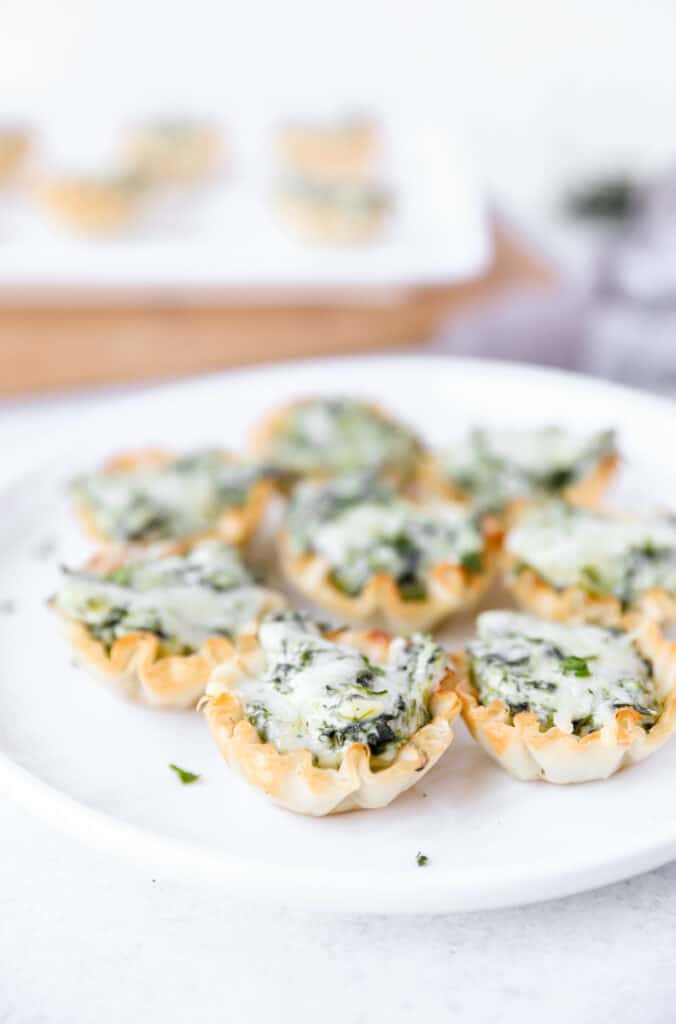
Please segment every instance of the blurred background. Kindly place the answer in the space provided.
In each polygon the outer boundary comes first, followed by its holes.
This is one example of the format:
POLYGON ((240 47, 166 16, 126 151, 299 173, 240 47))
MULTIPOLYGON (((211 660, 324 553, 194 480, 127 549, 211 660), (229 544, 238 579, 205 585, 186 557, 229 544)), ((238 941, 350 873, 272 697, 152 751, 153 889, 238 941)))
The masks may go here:
POLYGON ((640 6, 625 0, 533 0, 454 2, 447 0, 366 0, 215 3, 204 0, 59 0, 2 0, 0 73, 0 392, 14 396, 190 374, 249 361, 407 346, 563 365, 669 392, 676 388, 676 149, 671 124, 676 98, 676 4, 659 0, 640 6))

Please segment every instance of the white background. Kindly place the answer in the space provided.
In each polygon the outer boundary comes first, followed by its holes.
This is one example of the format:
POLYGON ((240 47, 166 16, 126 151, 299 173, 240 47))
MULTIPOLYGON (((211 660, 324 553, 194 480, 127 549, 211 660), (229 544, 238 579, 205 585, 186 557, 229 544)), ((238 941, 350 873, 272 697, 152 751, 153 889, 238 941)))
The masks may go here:
POLYGON ((594 0, 381 0, 115 0, 3 0, 0 39, 0 113, 42 117, 69 116, 100 118, 137 113, 189 111, 225 115, 237 131, 258 113, 282 113, 317 106, 359 105, 376 110, 418 109, 444 112, 454 127, 462 123, 490 183, 519 210, 550 199, 564 183, 582 171, 623 167, 656 170, 668 165, 674 155, 673 114, 676 98, 676 4, 671 0, 594 0))

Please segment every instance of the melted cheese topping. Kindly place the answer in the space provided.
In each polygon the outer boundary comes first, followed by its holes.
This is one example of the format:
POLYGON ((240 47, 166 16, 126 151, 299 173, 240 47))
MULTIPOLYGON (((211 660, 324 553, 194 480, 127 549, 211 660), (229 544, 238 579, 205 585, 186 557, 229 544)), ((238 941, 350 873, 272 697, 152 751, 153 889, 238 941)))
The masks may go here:
POLYGON ((64 571, 62 587, 55 599, 56 606, 67 618, 84 623, 93 635, 109 649, 117 639, 130 633, 151 632, 160 637, 163 654, 187 654, 199 649, 208 637, 234 635, 254 623, 265 602, 266 592, 257 586, 233 549, 218 541, 201 543, 183 556, 156 557, 127 563, 107 574, 64 571))
POLYGON ((245 505, 251 486, 262 474, 261 468, 250 464, 230 462, 220 451, 207 451, 178 458, 162 466, 121 472, 101 472, 80 478, 73 485, 74 492, 90 509, 99 528, 108 536, 125 541, 148 541, 184 536, 210 528, 227 507, 245 505))
POLYGON ((600 728, 610 721, 618 708, 631 707, 642 713, 646 727, 652 725, 660 713, 660 703, 650 667, 641 657, 630 634, 584 625, 567 625, 545 621, 528 615, 503 611, 485 612, 478 618, 476 639, 468 645, 474 683, 481 703, 487 705, 497 699, 502 701, 513 715, 527 710, 535 713, 543 729, 555 726, 567 733, 585 734, 600 728))
POLYGON ((604 456, 615 450, 614 434, 609 431, 588 435, 581 435, 552 426, 538 429, 520 428, 495 430, 479 429, 470 432, 465 439, 439 455, 442 469, 446 476, 484 506, 496 507, 508 500, 539 494, 557 493, 592 470, 604 456))
POLYGON ((322 485, 309 483, 297 488, 286 521, 296 553, 313 552, 329 566, 334 584, 349 594, 359 594, 376 573, 386 573, 396 580, 403 594, 415 599, 423 596, 431 567, 446 563, 459 564, 480 572, 483 541, 478 523, 463 506, 441 501, 419 506, 399 498, 390 489, 366 476, 354 474, 322 485))
POLYGON ((412 467, 419 450, 418 441, 409 430, 387 419, 364 403, 347 399, 317 399, 301 403, 292 410, 279 433, 271 440, 266 456, 281 470, 299 475, 311 473, 344 472, 355 470, 393 468, 408 472, 412 467))
MULTIPOLYGON (((353 647, 327 640, 318 626, 289 612, 263 621, 258 636, 265 664, 259 676, 240 680, 236 691, 249 719, 266 742, 272 743, 281 753, 303 748, 312 751, 314 762, 321 767, 338 767, 347 748, 356 743, 367 744, 374 759, 373 767, 383 767, 394 759, 398 747, 430 720, 429 697, 446 673, 447 656, 429 637, 418 635, 392 640, 386 662, 373 664, 353 647)), ((208 692, 215 693, 219 684, 212 683, 208 692)))
POLYGON ((540 576, 556 588, 578 586, 592 593, 608 594, 630 604, 651 588, 659 588, 676 595, 676 522, 663 518, 623 518, 600 515, 572 508, 561 503, 548 503, 525 514, 507 538, 507 551, 523 565, 531 568, 540 576))

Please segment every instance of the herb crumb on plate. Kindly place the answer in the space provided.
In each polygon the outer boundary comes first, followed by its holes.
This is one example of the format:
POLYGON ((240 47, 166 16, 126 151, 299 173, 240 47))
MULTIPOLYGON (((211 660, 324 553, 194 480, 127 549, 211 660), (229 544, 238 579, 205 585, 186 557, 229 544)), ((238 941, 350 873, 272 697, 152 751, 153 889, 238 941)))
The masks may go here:
POLYGON ((172 763, 168 766, 178 777, 183 785, 187 785, 198 781, 201 777, 201 775, 183 769, 172 763))

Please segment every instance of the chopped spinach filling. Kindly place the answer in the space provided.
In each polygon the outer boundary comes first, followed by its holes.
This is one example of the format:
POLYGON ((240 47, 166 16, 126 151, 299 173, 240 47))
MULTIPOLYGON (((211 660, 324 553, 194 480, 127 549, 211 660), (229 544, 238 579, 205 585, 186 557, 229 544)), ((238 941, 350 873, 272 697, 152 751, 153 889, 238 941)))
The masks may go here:
POLYGON ((242 564, 236 551, 219 541, 205 541, 182 555, 157 555, 131 560, 108 572, 101 573, 63 569, 63 584, 54 601, 57 608, 70 619, 82 622, 108 652, 116 640, 131 633, 151 633, 159 637, 161 654, 184 655, 196 651, 209 636, 231 636, 253 621, 263 604, 265 592, 257 586, 251 573, 242 564))
POLYGON ((551 425, 545 428, 500 430, 476 429, 439 456, 443 473, 481 507, 499 510, 505 503, 516 498, 557 494, 593 470, 603 457, 615 452, 615 437, 611 430, 585 436, 576 435, 551 425))
POLYGON ((269 443, 265 457, 280 471, 297 476, 319 473, 323 475, 361 470, 381 471, 389 469, 405 473, 410 473, 420 452, 420 445, 415 435, 405 427, 389 419, 367 404, 347 398, 315 399, 300 403, 291 410, 283 425, 269 443))
POLYGON ((87 507, 99 528, 108 536, 126 542, 149 542, 192 534, 212 527, 226 508, 243 506, 247 502, 253 483, 272 471, 254 464, 230 462, 219 450, 208 450, 179 457, 161 466, 127 471, 100 472, 81 477, 72 484, 73 492, 87 507))
POLYGON ((543 730, 557 725, 564 732, 584 735, 604 726, 619 708, 633 708, 642 716, 644 728, 649 729, 659 717, 661 706, 653 678, 651 665, 642 658, 629 633, 590 626, 573 626, 544 621, 525 614, 498 611, 485 613, 479 617, 477 638, 468 645, 472 677, 481 704, 486 705, 497 699, 504 703, 512 716, 524 712, 534 712, 543 730))
POLYGON ((483 542, 479 520, 459 506, 443 502, 419 506, 398 497, 394 491, 368 474, 353 474, 335 478, 326 484, 307 483, 297 488, 291 501, 286 520, 291 545, 295 554, 313 553, 323 559, 329 567, 329 579, 333 586, 352 597, 360 594, 371 579, 380 573, 392 576, 404 600, 424 600, 428 595, 430 573, 434 566, 446 563, 458 564, 470 573, 480 573, 483 568, 482 554, 483 542))
POLYGON ((376 665, 354 647, 328 639, 319 625, 293 612, 268 617, 259 627, 259 640, 265 663, 260 676, 245 678, 237 687, 248 718, 262 737, 282 752, 298 749, 310 749, 315 765, 338 768, 347 747, 359 743, 368 746, 375 768, 391 763, 402 743, 430 720, 429 697, 446 672, 447 655, 430 637, 420 635, 392 640, 386 661, 376 665))

